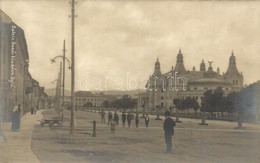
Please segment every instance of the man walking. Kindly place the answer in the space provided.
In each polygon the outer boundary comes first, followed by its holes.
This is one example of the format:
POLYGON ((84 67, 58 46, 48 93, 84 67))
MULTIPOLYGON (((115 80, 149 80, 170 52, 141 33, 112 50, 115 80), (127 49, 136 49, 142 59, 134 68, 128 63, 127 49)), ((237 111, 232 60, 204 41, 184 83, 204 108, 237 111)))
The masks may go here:
POLYGON ((172 137, 174 134, 174 128, 176 125, 174 121, 170 116, 170 112, 168 111, 166 111, 165 114, 164 129, 165 142, 167 147, 166 152, 167 153, 172 153, 172 137))
POLYGON ((126 117, 126 115, 124 111, 122 114, 122 123, 123 127, 125 127, 126 117))
POLYGON ((149 117, 147 113, 145 117, 145 123, 147 129, 148 127, 149 121, 149 117))
POLYGON ((128 126, 130 129, 132 117, 130 113, 131 112, 128 112, 127 117, 128 126))
POLYGON ((112 114, 109 110, 108 117, 108 127, 111 123, 113 118, 112 115, 112 114))
POLYGON ((139 122, 139 117, 138 113, 136 113, 135 120, 136 128, 138 128, 139 122))

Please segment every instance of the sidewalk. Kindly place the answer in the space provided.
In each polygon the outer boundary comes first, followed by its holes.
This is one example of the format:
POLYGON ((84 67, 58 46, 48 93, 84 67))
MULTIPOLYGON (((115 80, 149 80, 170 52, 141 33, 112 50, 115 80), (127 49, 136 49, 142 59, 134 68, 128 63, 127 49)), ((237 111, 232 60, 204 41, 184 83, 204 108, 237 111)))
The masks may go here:
POLYGON ((0 143, 0 162, 3 163, 17 163, 15 162, 24 163, 35 163, 39 162, 38 158, 34 154, 31 149, 31 141, 33 129, 33 125, 40 122, 36 122, 42 118, 42 110, 39 110, 36 115, 32 115, 28 113, 22 117, 21 122, 21 127, 20 131, 16 132, 12 132, 11 129, 11 123, 8 123, 4 124, 4 132, 8 142, 4 142, 0 143))

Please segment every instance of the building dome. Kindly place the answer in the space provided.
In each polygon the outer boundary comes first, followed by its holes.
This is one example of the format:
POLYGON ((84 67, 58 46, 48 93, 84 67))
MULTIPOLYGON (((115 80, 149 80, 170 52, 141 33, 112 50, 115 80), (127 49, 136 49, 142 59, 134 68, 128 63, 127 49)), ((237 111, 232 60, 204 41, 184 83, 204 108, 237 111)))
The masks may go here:
POLYGON ((229 83, 229 82, 222 79, 212 78, 203 78, 201 79, 193 80, 189 82, 189 85, 231 85, 231 83, 229 83))

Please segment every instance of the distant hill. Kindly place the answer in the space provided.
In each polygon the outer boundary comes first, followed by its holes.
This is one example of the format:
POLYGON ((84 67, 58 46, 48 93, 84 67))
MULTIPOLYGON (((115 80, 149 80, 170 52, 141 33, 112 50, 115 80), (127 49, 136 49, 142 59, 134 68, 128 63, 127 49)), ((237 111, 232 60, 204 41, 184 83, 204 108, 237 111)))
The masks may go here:
MULTIPOLYGON (((55 96, 56 90, 55 88, 47 88, 46 90, 45 88, 45 93, 49 96, 55 96)), ((70 96, 71 94, 71 92, 70 91, 65 89, 65 96, 70 96)))
MULTIPOLYGON (((121 96, 126 94, 131 96, 133 97, 137 95, 138 95, 139 92, 145 92, 145 90, 139 89, 135 90, 127 90, 123 91, 119 90, 114 90, 98 91, 89 91, 93 93, 93 94, 97 93, 101 93, 101 92, 105 94, 106 95, 108 95, 121 96)), ((49 89, 45 89, 46 94, 49 96, 55 96, 55 92, 56 92, 55 88, 47 88, 49 89)), ((70 96, 71 94, 69 90, 65 90, 65 96, 70 96)))
POLYGON ((94 93, 99 93, 103 92, 105 95, 110 95, 121 96, 126 94, 131 96, 135 96, 138 95, 139 92, 145 92, 145 90, 139 89, 135 90, 128 90, 124 91, 116 90, 99 91, 91 91, 94 93))

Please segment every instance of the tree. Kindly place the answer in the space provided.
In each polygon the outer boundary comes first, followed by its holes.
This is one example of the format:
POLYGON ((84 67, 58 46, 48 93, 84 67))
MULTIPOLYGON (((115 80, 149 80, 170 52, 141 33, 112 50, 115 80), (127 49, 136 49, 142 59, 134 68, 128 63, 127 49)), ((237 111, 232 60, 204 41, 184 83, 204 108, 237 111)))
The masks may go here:
POLYGON ((179 117, 179 110, 181 110, 182 106, 181 100, 177 98, 176 98, 174 99, 173 100, 173 104, 175 105, 176 111, 176 122, 180 122, 179 117))
POLYGON ((217 87, 214 91, 212 95, 213 96, 212 99, 211 104, 212 102, 212 116, 214 112, 221 112, 223 118, 224 114, 223 114, 225 110, 225 100, 224 93, 222 87, 217 87))
POLYGON ((245 88, 244 88, 239 92, 236 94, 234 104, 235 109, 238 114, 238 128, 242 128, 243 118, 244 120, 244 115, 248 110, 248 108, 251 108, 253 103, 254 103, 254 92, 251 87, 247 87, 245 88))
POLYGON ((206 122, 206 112, 210 110, 208 109, 211 108, 212 94, 212 90, 206 90, 208 91, 204 92, 201 104, 201 111, 203 112, 202 121, 201 125, 207 125, 206 122))
POLYGON ((109 108, 110 106, 110 105, 109 101, 105 100, 102 104, 103 107, 105 108, 109 108))
POLYGON ((82 106, 87 107, 92 107, 93 105, 93 103, 89 102, 88 102, 82 106))
POLYGON ((191 107, 195 112, 196 114, 199 109, 199 104, 196 99, 190 99, 190 103, 191 107))

